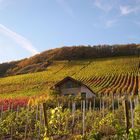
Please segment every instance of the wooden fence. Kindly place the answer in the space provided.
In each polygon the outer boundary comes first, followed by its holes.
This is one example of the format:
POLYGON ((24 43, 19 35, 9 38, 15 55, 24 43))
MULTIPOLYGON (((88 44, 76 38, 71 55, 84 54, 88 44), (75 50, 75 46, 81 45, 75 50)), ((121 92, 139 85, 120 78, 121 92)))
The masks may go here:
POLYGON ((114 113, 120 109, 118 108, 123 108, 124 112, 119 115, 123 115, 123 122, 125 122, 126 132, 127 134, 130 127, 134 128, 134 112, 135 108, 139 103, 139 101, 138 96, 132 97, 124 97, 116 96, 108 97, 110 96, 106 97, 102 97, 90 100, 70 100, 66 103, 64 103, 60 101, 54 106, 50 106, 46 103, 44 103, 34 106, 18 107, 13 109, 12 105, 9 105, 8 110, 4 111, 2 104, 0 107, 0 139, 2 140, 15 139, 28 139, 39 140, 46 136, 53 136, 55 140, 56 139, 59 131, 65 133, 69 132, 69 136, 75 133, 78 134, 84 135, 92 128, 87 128, 91 125, 89 125, 89 120, 92 121, 96 120, 97 116, 101 119, 105 117, 109 112, 114 113), (68 110, 66 114, 65 112, 66 108, 68 110), (77 125, 80 124, 80 126, 77 125))

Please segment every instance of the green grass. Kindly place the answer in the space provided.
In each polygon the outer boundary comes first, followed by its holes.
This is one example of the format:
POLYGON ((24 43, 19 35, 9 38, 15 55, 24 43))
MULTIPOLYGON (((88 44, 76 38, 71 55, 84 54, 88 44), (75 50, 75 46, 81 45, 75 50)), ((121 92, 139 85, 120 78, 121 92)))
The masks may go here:
POLYGON ((138 67, 139 63, 139 61, 138 57, 115 57, 113 58, 107 58, 87 60, 71 61, 55 61, 52 65, 48 67, 46 71, 34 73, 15 76, 8 77, 4 78, 0 78, 0 98, 7 98, 24 97, 37 95, 44 94, 48 94, 49 92, 49 88, 55 83, 67 76, 71 76, 76 79, 80 80, 91 87, 96 93, 107 93, 111 94, 113 92, 119 92, 121 93, 126 91, 131 92, 135 90, 135 85, 139 85, 135 78, 139 78, 139 74, 138 74, 140 71, 138 67), (125 85, 126 81, 128 81, 127 85, 125 85))

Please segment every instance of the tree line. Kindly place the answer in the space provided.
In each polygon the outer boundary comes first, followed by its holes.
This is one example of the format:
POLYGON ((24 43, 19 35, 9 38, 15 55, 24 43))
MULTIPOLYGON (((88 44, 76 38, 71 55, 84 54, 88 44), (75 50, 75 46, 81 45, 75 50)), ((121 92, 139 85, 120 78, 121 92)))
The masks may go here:
POLYGON ((68 61, 75 60, 87 59, 98 58, 114 57, 119 56, 129 56, 134 55, 139 56, 140 52, 140 44, 125 44, 121 45, 115 44, 117 45, 99 45, 93 46, 89 45, 87 46, 83 45, 75 46, 65 46, 61 48, 58 48, 45 51, 32 57, 23 59, 24 60, 15 61, 7 63, 0 64, 0 77, 6 76, 13 75, 28 73, 41 71, 46 70, 46 68, 50 65, 51 65, 54 60, 70 60, 68 61))

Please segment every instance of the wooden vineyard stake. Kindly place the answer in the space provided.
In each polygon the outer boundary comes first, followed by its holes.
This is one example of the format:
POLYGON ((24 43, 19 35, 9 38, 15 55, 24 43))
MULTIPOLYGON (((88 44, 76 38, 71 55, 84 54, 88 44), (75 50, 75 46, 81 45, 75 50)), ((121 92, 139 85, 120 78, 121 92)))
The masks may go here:
POLYGON ((136 76, 136 93, 134 94, 138 95, 139 93, 139 89, 138 91, 139 87, 138 88, 139 84, 138 85, 139 81, 138 76, 136 76))
POLYGON ((111 102, 112 104, 112 100, 110 95, 109 98, 107 102, 107 104, 108 107, 107 107, 109 111, 111 106, 112 106, 111 102))
POLYGON ((95 108, 95 97, 94 100, 93 111, 95 108))
MULTIPOLYGON (((11 139, 13 139, 13 132, 15 131, 13 129, 15 129, 13 128, 13 125, 11 125, 11 139)), ((10 105, 10 111, 12 112, 13 111, 13 103, 10 105)), ((12 123, 11 123, 12 124, 12 123)))
POLYGON ((73 102, 72 105, 72 117, 73 115, 72 123, 72 127, 74 125, 75 119, 75 102, 73 102))
POLYGON ((102 105, 103 103, 103 118, 105 115, 105 106, 104 97, 102 101, 103 101, 102 105))
MULTIPOLYGON (((36 110, 36 118, 35 120, 37 123, 38 119, 38 115, 39 105, 37 103, 36 110)), ((41 128, 36 128, 36 130, 34 131, 38 132, 37 135, 38 139, 40 137, 39 130, 41 128)))
POLYGON ((114 94, 112 97, 112 110, 114 113, 114 94))
MULTIPOLYGON (((1 106, 0 110, 1 108, 0 112, 1 112, 0 116, 1 122, 3 119, 3 105, 1 105, 1 106)), ((3 133, 0 132, 1 134, 1 140, 3 137, 3 133)))
POLYGON ((89 104, 89 110, 91 114, 91 100, 89 104))
POLYGON ((140 104, 139 103, 139 98, 140 97, 136 96, 136 105, 140 104))
POLYGON ((102 106, 102 99, 100 97, 100 105, 99 109, 101 112, 102 106))
POLYGON ((135 108, 138 104, 138 96, 134 98, 134 106, 135 108))
POLYGON ((13 124, 11 127, 11 140, 13 140, 13 124))
POLYGON ((132 99, 130 99, 130 105, 131 117, 132 124, 132 128, 134 128, 134 114, 132 102, 132 99))
MULTIPOLYGON (((42 124, 42 104, 39 104, 39 116, 40 124, 42 124)), ((40 138, 41 130, 40 125, 39 127, 39 136, 40 138)))
POLYGON ((81 112, 82 110, 82 99, 81 101, 81 112))
POLYGON ((68 107, 70 110, 70 101, 68 101, 68 107))
POLYGON ((43 103, 43 112, 44 116, 45 126, 47 130, 47 136, 49 136, 49 131, 48 118, 46 108, 46 103, 43 103))
POLYGON ((0 115, 2 121, 3 113, 3 104, 1 107, 1 117, 0 115))
MULTIPOLYGON (((20 110, 19 106, 19 104, 16 109, 16 119, 18 118, 19 112, 19 108, 20 110)), ((16 131, 20 130, 19 129, 19 126, 17 126, 16 131)))
POLYGON ((13 110, 13 102, 10 106, 11 113, 13 110))
POLYGON ((24 139, 26 140, 27 136, 28 123, 28 116, 29 110, 29 106, 27 106, 27 115, 26 113, 27 124, 25 126, 25 134, 24 139))
POLYGON ((82 119, 83 127, 83 137, 85 134, 85 100, 83 100, 83 121, 82 119))
POLYGON ((85 109, 88 110, 88 100, 86 100, 86 105, 85 109))
POLYGON ((129 120, 129 106, 128 99, 125 98, 124 103, 125 113, 126 127, 126 133, 129 134, 130 123, 129 120))
POLYGON ((39 106, 37 104, 36 109, 36 122, 38 119, 38 108, 39 106))
POLYGON ((117 107, 119 110, 119 103, 120 105, 119 100, 119 94, 117 97, 117 107))
POLYGON ((75 102, 72 102, 72 135, 74 133, 74 129, 75 119, 75 110, 76 110, 75 106, 75 102))
POLYGON ((17 106, 16 113, 16 119, 18 117, 19 111, 19 106, 17 106))

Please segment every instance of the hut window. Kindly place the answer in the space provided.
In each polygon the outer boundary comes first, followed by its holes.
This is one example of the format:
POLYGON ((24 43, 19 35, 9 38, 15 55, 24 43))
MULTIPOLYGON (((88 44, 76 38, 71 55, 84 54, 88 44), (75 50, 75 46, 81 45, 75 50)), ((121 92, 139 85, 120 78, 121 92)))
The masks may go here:
POLYGON ((68 96, 70 94, 64 94, 64 96, 68 96))
POLYGON ((73 87, 73 83, 70 81, 69 80, 66 84, 66 88, 72 88, 73 87))

